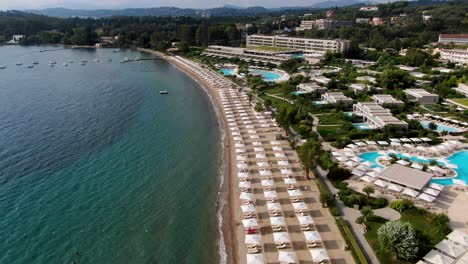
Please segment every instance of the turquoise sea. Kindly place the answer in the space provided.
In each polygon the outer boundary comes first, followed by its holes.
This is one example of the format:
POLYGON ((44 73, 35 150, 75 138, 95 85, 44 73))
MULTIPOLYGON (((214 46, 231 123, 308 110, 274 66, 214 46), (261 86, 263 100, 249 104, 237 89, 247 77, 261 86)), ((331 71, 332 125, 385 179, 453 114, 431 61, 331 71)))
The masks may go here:
POLYGON ((114 52, 108 49, 60 49, 56 47, 10 47, 0 47, 0 64, 8 67, 0 70, 0 210, 3 214, 0 218, 0 263, 219 263, 218 242, 217 203, 220 180, 221 135, 215 112, 208 97, 195 82, 171 65, 163 61, 118 62, 124 58, 149 57, 134 51, 114 52), (49 60, 58 62, 53 68, 48 66, 49 60), (169 95, 160 95, 159 90, 169 90, 169 95), (54 51, 38 52, 45 49, 59 49, 54 51), (69 60, 68 66, 61 65, 69 60))

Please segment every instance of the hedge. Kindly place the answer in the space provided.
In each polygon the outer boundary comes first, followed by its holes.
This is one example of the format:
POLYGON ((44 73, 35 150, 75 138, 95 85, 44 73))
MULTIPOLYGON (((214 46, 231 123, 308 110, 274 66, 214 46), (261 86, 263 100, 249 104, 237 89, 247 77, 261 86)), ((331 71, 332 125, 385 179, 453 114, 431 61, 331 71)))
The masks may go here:
POLYGON ((348 246, 350 246, 351 252, 354 259, 358 264, 368 264, 368 262, 365 256, 355 238, 349 227, 343 218, 339 217, 336 220, 337 225, 345 240, 348 246))

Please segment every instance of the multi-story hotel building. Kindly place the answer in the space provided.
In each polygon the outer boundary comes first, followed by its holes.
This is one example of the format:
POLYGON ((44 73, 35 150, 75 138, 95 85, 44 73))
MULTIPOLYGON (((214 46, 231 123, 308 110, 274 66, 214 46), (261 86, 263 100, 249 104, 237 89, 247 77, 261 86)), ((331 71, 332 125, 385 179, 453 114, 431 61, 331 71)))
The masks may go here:
POLYGON ((468 44, 468 34, 441 34, 440 33, 438 42, 442 44, 464 44, 468 44))
POLYGON ((246 47, 265 46, 284 48, 303 50, 304 54, 315 53, 323 53, 323 54, 327 51, 340 52, 344 52, 348 50, 350 45, 349 40, 333 39, 335 40, 323 39, 319 39, 299 38, 279 36, 270 36, 254 34, 247 36, 246 43, 246 47))
POLYGON ((396 118, 392 115, 389 109, 384 108, 378 104, 374 102, 359 102, 353 105, 353 112, 358 115, 363 116, 364 122, 374 127, 379 129, 383 128, 388 125, 396 126, 404 128, 408 128, 408 123, 407 123, 396 118))
POLYGON ((459 49, 440 49, 440 57, 441 59, 460 64, 468 64, 468 48, 467 50, 459 49))

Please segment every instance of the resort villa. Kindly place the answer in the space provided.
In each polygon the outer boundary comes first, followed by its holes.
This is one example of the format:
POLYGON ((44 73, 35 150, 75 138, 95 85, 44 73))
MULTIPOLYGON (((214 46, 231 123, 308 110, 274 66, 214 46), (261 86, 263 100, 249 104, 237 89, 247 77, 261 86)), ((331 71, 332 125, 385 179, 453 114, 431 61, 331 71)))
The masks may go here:
POLYGON ((468 34, 441 34, 440 33, 438 42, 442 44, 459 44, 463 45, 468 44, 468 34))
POLYGON ((360 6, 360 11, 377 11, 380 9, 376 6, 362 6, 361 8, 360 6))
POLYGON ((458 87, 451 88, 458 92, 462 94, 466 97, 468 97, 468 84, 460 83, 459 83, 458 87))
POLYGON ((322 101, 325 101, 330 104, 345 104, 349 105, 353 103, 353 99, 346 96, 341 92, 328 92, 324 94, 321 96, 322 101))
POLYGON ((381 129, 388 125, 398 126, 400 127, 407 128, 409 124, 396 118, 392 115, 389 109, 384 108, 378 104, 374 102, 359 102, 353 105, 353 112, 358 115, 363 116, 364 122, 365 122, 373 127, 381 129))
POLYGON ((406 95, 408 100, 417 102, 422 105, 434 104, 438 102, 439 98, 439 96, 428 92, 423 89, 407 89, 403 91, 406 95))
POLYGON ((308 82, 310 83, 302 83, 297 86, 297 91, 300 93, 318 93, 322 94, 326 92, 328 88, 324 87, 323 87, 313 82, 308 82))
POLYGON ((400 100, 398 100, 394 98, 390 95, 386 94, 374 94, 372 97, 373 100, 378 104, 382 106, 391 106, 396 107, 405 105, 404 104, 404 102, 400 100))
POLYGON ((330 19, 318 19, 316 20, 302 20, 299 28, 295 29, 298 30, 304 30, 317 29, 321 30, 328 29, 332 29, 344 27, 348 27, 352 26, 352 22, 350 21, 341 21, 330 19))
POLYGON ((326 85, 331 81, 331 79, 324 76, 317 76, 312 79, 312 80, 316 82, 321 84, 326 85))
POLYGON ((368 91, 369 89, 369 85, 362 83, 354 83, 349 85, 349 89, 354 91, 355 95, 356 94, 368 91))
POLYGON ((440 49, 439 51, 441 60, 444 60, 460 64, 468 64, 468 49, 440 49))
POLYGON ((250 49, 235 47, 212 45, 213 46, 208 46, 204 53, 204 54, 208 56, 228 58, 238 58, 244 60, 250 61, 251 60, 256 61, 260 61, 266 63, 280 64, 282 62, 291 58, 296 54, 301 52, 296 50, 286 51, 273 51, 257 49, 250 49))

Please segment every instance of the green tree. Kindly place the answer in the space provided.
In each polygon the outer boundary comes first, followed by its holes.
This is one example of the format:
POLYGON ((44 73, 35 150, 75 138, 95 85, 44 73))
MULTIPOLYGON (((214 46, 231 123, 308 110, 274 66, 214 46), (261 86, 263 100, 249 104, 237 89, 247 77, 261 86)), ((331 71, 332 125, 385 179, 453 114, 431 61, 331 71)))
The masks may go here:
POLYGON ((322 207, 326 207, 331 199, 332 199, 332 196, 327 192, 322 192, 319 197, 320 202, 322 203, 322 207))
POLYGON ((309 176, 310 170, 311 170, 316 168, 318 159, 319 159, 322 154, 321 144, 319 142, 312 140, 308 140, 308 141, 298 148, 298 155, 302 163, 304 169, 306 173, 306 176, 309 180, 309 176))
POLYGON ((398 258, 410 261, 416 258, 419 250, 419 240, 415 230, 410 223, 398 221, 389 221, 380 227, 377 231, 378 239, 381 250, 392 253, 398 258))
POLYGON ((271 107, 272 103, 271 99, 267 98, 264 100, 264 105, 267 110, 271 107))
POLYGON ((436 214, 432 217, 431 222, 433 226, 435 231, 440 234, 445 235, 452 231, 449 225, 450 219, 446 214, 442 213, 438 214, 436 214))
POLYGON ((260 112, 264 110, 264 109, 263 105, 259 102, 255 105, 254 109, 256 112, 260 112))
POLYGON ((370 197, 370 194, 373 194, 375 192, 375 188, 373 186, 369 185, 368 185, 363 188, 363 192, 366 193, 368 201, 369 201, 370 197))
POLYGON ((438 125, 436 123, 432 122, 431 121, 428 125, 428 128, 432 130, 437 130, 438 125))
POLYGON ((293 58, 282 62, 279 66, 279 67, 290 74, 297 72, 298 69, 300 64, 302 63, 302 59, 298 58, 293 58))
POLYGON ((367 223, 369 217, 373 216, 374 214, 374 213, 371 207, 370 206, 366 206, 362 208, 361 211, 360 211, 364 221, 365 222, 367 223))

